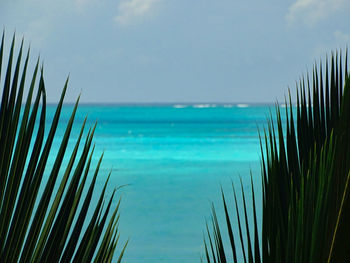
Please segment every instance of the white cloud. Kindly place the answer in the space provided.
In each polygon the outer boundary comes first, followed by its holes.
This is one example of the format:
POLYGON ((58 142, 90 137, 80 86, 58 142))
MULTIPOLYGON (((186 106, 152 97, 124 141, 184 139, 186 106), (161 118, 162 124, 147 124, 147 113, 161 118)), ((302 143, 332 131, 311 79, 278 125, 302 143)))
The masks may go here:
POLYGON ((155 4, 161 0, 124 0, 119 4, 118 9, 118 13, 115 19, 116 22, 122 25, 127 25, 131 23, 136 19, 142 17, 144 17, 150 14, 155 4))
POLYGON ((286 18, 289 25, 293 24, 298 21, 301 21, 306 24, 310 26, 314 25, 321 20, 326 18, 339 10, 350 6, 349 5, 348 0, 298 0, 290 6, 286 18))

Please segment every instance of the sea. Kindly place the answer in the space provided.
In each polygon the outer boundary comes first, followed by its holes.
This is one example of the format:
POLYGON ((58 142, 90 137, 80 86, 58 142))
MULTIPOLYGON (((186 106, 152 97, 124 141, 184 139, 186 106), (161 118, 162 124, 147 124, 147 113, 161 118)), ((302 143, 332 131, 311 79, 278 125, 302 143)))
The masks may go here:
MULTIPOLYGON (((233 203, 233 187, 237 193, 240 209, 242 209, 242 197, 241 192, 243 188, 247 201, 248 218, 252 216, 251 179, 254 185, 259 223, 261 219, 261 154, 259 134, 263 135, 270 115, 274 116, 275 108, 274 104, 242 104, 167 104, 143 105, 81 104, 78 109, 67 151, 65 164, 72 151, 84 119, 87 118, 84 135, 97 122, 93 143, 95 148, 89 178, 90 179, 100 157, 104 153, 92 205, 97 204, 98 194, 102 189, 109 173, 111 174, 106 193, 106 202, 115 188, 117 189, 112 206, 116 206, 121 197, 119 228, 120 239, 117 248, 115 261, 125 241, 129 242, 122 261, 130 263, 144 263, 179 262, 186 263, 199 262, 204 256, 204 238, 207 238, 206 223, 211 231, 212 205, 215 208, 224 238, 227 242, 221 188, 227 199, 233 226, 237 226, 233 203)), ((74 104, 64 104, 52 152, 50 156, 46 173, 50 170, 54 161, 55 153, 59 147, 74 104)), ((47 109, 47 130, 51 122, 56 106, 50 104, 47 109)), ((90 217, 93 210, 89 210, 90 217)))

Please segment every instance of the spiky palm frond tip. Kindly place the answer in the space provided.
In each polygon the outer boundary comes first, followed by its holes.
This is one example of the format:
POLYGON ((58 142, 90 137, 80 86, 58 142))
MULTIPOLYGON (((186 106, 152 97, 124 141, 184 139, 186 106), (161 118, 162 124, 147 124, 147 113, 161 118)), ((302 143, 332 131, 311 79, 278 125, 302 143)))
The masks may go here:
MULTIPOLYGON (((78 150, 81 143, 85 122, 82 126, 76 143, 67 165, 63 166, 62 162, 65 155, 79 101, 78 97, 71 115, 54 162, 43 188, 43 192, 39 194, 39 187, 41 186, 49 155, 52 149, 52 144, 58 124, 68 81, 65 84, 48 135, 44 138, 46 110, 46 98, 43 69, 39 70, 39 61, 37 62, 30 82, 28 95, 24 106, 22 106, 29 58, 29 49, 22 67, 23 39, 15 62, 14 56, 15 50, 15 35, 13 38, 9 54, 8 64, 4 76, 1 75, 4 49, 4 35, 3 33, 0 49, 0 78, 4 78, 0 112, 0 262, 111 262, 119 237, 117 224, 119 217, 118 212, 119 204, 115 207, 107 225, 107 217, 111 208, 114 192, 110 198, 105 209, 103 209, 107 180, 91 218, 87 218, 87 213, 92 197, 102 158, 95 169, 92 181, 87 184, 87 176, 89 172, 94 150, 91 146, 95 127, 90 127, 81 152, 78 156, 78 150), (61 181, 56 182, 60 171, 64 171, 61 181), (58 191, 54 194, 54 190, 55 183, 59 183, 58 191), (83 193, 84 186, 88 187, 85 197, 83 193), (38 129, 34 129, 37 123, 38 129)), ((118 260, 120 261, 125 249, 125 243, 118 260)))
MULTIPOLYGON (((252 186, 253 200, 253 225, 248 224, 246 202, 243 195, 243 210, 245 222, 245 229, 241 226, 236 196, 234 192, 236 207, 240 246, 234 243, 233 224, 230 218, 224 195, 223 196, 225 216, 234 262, 238 262, 236 255, 238 250, 242 252, 244 262, 350 262, 350 247, 347 241, 350 234, 350 227, 348 223, 350 219, 349 180, 350 170, 350 78, 347 65, 348 56, 346 51, 345 58, 339 51, 332 55, 330 60, 326 59, 326 66, 315 66, 311 77, 302 78, 297 85, 297 104, 293 105, 289 95, 289 106, 285 108, 286 126, 282 122, 280 108, 276 106, 277 124, 271 119, 264 135, 265 146, 261 142, 262 164, 262 213, 261 232, 258 232, 254 192, 252 186), (253 240, 249 237, 253 233, 253 240)), ((213 233, 208 232, 209 240, 214 239, 213 253, 208 253, 208 245, 205 244, 207 262, 227 262, 227 249, 222 245, 220 225, 217 221, 214 210, 213 233)))

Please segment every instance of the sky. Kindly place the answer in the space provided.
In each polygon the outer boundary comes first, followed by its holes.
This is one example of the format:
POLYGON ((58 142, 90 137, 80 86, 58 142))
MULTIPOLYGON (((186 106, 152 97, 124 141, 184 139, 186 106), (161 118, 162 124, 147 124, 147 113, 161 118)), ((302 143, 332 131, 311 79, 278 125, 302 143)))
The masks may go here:
POLYGON ((81 102, 92 103, 142 103, 203 102, 233 103, 244 102, 268 102, 283 101, 288 89, 295 90, 295 82, 312 67, 315 62, 325 58, 326 54, 337 49, 345 49, 350 43, 350 0, 272 0, 268 1, 248 0, 186 0, 2 0, 0 4, 0 23, 6 31, 7 45, 15 30, 19 42, 24 35, 26 47, 31 46, 32 65, 39 55, 44 66, 44 75, 47 91, 47 101, 57 102, 66 78, 70 76, 66 102, 73 102, 81 92, 81 102))

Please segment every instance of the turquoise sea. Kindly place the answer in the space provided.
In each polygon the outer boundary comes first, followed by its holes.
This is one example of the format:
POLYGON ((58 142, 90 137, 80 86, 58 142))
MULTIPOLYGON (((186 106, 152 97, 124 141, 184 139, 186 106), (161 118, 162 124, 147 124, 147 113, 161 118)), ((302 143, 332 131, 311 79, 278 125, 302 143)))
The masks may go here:
MULTIPOLYGON (((218 209, 219 218, 222 218, 220 187, 221 185, 231 201, 232 193, 231 181, 239 192, 241 178, 245 190, 250 194, 250 171, 255 183, 258 199, 258 207, 261 207, 260 170, 260 149, 258 133, 258 127, 262 130, 266 125, 267 118, 274 105, 232 104, 219 105, 207 104, 179 105, 95 105, 81 104, 78 110, 70 144, 67 151, 71 152, 84 118, 87 116, 87 128, 98 121, 94 142, 96 146, 92 167, 95 167, 100 156, 104 151, 104 156, 96 191, 101 190, 109 172, 112 171, 107 194, 108 197, 116 186, 128 185, 118 190, 114 204, 122 197, 119 228, 122 242, 130 239, 123 262, 136 263, 181 262, 185 263, 200 262, 200 258, 203 254, 203 236, 206 220, 210 223, 211 207, 212 201, 218 209)), ((62 114, 53 150, 58 149, 66 125, 74 105, 64 105, 62 114)), ((48 108, 47 125, 52 120, 55 106, 51 104, 48 108)), ((50 159, 49 166, 53 161, 54 153, 50 159)))

